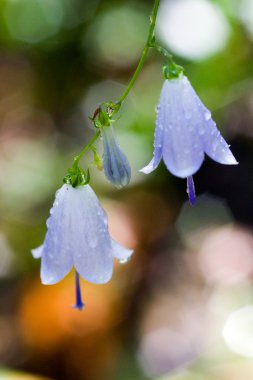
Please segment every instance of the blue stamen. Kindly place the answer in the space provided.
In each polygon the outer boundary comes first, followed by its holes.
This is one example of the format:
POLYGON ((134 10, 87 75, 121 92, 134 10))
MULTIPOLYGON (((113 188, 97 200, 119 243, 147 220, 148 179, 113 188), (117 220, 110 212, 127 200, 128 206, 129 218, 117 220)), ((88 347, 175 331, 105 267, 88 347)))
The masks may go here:
POLYGON ((80 280, 78 272, 76 270, 75 275, 76 276, 75 279, 76 295, 76 303, 73 307, 81 311, 85 305, 82 301, 81 288, 80 284, 80 280))
POLYGON ((193 176, 189 176, 188 178, 187 176, 187 192, 189 200, 190 205, 193 206, 195 203, 196 199, 195 188, 193 178, 193 176))

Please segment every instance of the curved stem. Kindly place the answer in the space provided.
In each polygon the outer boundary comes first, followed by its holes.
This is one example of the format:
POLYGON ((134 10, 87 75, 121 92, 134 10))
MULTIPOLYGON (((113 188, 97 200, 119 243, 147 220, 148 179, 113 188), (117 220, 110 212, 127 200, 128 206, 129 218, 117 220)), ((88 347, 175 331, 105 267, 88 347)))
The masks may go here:
POLYGON ((173 62, 173 55, 169 52, 163 47, 155 43, 153 44, 152 44, 151 48, 153 48, 158 52, 168 59, 171 62, 173 62))
MULTIPOLYGON (((141 71, 147 56, 149 49, 153 48, 157 48, 157 46, 154 42, 154 31, 156 23, 157 16, 159 4, 160 0, 155 0, 151 18, 150 26, 147 41, 145 45, 138 65, 129 83, 120 98, 116 103, 118 105, 117 112, 128 95, 136 81, 141 71)), ((74 158, 74 162, 73 166, 77 167, 81 158, 85 153, 91 149, 94 143, 100 135, 100 131, 98 131, 92 138, 79 154, 74 158)))
POLYGON ((128 95, 134 84, 140 73, 143 66, 149 50, 152 46, 153 36, 154 38, 154 32, 156 21, 159 4, 159 0, 155 0, 155 2, 152 14, 151 19, 150 27, 147 41, 145 45, 138 65, 133 76, 125 90, 117 103, 121 105, 125 99, 128 95))
POLYGON ((87 144, 81 151, 74 159, 74 165, 77 166, 78 166, 78 164, 82 156, 92 147, 94 143, 98 138, 100 135, 100 131, 98 131, 90 140, 87 144))

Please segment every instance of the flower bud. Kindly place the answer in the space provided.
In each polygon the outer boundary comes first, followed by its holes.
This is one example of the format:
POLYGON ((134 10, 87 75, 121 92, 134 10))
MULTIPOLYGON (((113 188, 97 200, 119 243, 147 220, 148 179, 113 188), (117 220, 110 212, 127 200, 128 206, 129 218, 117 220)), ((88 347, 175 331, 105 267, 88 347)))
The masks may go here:
POLYGON ((129 183, 131 175, 131 169, 128 160, 125 155, 122 151, 117 142, 112 125, 108 127, 101 128, 104 150, 103 164, 104 168, 104 172, 107 179, 118 188, 121 188, 125 186, 129 183))

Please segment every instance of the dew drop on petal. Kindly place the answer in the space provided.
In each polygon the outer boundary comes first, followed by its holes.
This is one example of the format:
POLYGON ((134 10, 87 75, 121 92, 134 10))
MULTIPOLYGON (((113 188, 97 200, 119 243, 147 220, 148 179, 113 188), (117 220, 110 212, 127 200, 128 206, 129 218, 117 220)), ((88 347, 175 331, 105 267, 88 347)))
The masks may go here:
POLYGON ((93 240, 91 242, 90 240, 89 247, 91 248, 95 248, 97 245, 97 241, 93 240))
POLYGON ((206 121, 210 120, 211 118, 211 112, 207 110, 204 115, 206 121))
POLYGON ((117 261, 121 264, 123 265, 128 263, 131 259, 131 255, 130 257, 122 259, 118 259, 117 261))

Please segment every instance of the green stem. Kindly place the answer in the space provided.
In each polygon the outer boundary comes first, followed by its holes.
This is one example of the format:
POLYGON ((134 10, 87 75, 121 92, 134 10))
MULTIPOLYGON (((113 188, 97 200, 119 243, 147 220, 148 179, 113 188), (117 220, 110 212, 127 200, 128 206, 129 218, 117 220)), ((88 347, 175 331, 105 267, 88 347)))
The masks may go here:
POLYGON ((159 4, 159 0, 155 0, 155 2, 151 18, 151 20, 149 32, 146 44, 145 45, 138 65, 131 80, 117 103, 121 105, 125 99, 128 95, 136 81, 141 71, 143 66, 149 50, 152 46, 152 44, 154 36, 154 32, 156 21, 159 4))
POLYGON ((72 165, 77 167, 80 160, 83 155, 90 149, 91 149, 91 148, 96 140, 97 140, 100 135, 100 131, 98 131, 91 139, 87 144, 81 151, 74 159, 74 164, 72 165))
MULTIPOLYGON (((157 45, 154 44, 154 32, 156 21, 159 4, 159 0, 155 0, 154 6, 152 12, 150 26, 147 41, 145 45, 138 65, 129 83, 119 100, 116 104, 118 105, 117 112, 134 85, 141 71, 147 56, 149 49, 153 48, 157 45)), ((98 131, 92 138, 79 154, 74 158, 73 166, 77 167, 81 158, 93 145, 100 135, 100 131, 98 131)))
POLYGON ((169 52, 163 47, 155 43, 150 46, 155 49, 158 52, 169 60, 169 62, 173 62, 173 55, 169 52))

